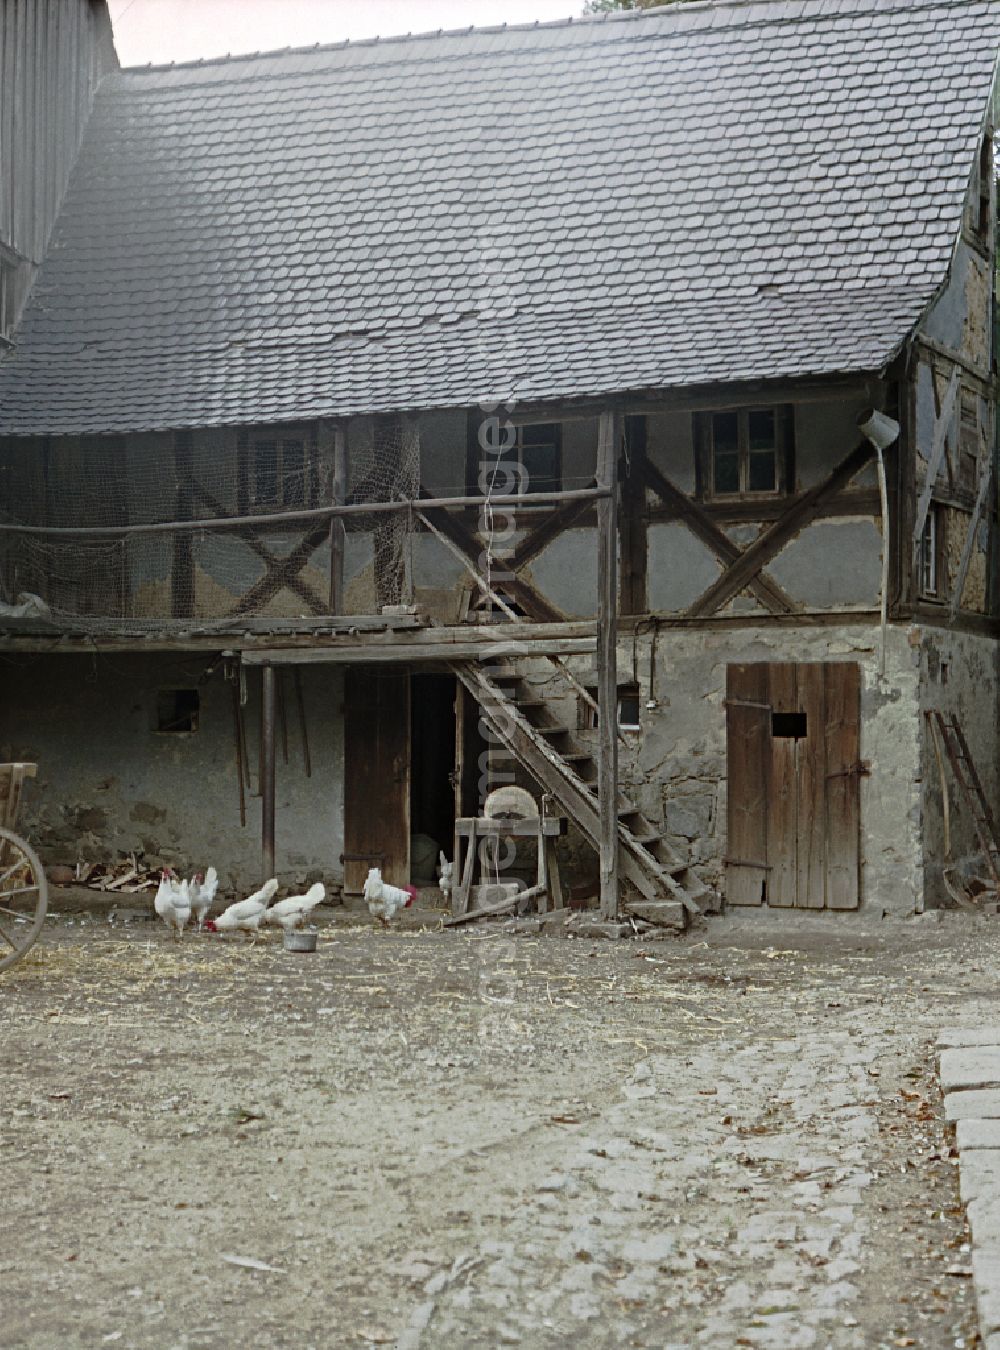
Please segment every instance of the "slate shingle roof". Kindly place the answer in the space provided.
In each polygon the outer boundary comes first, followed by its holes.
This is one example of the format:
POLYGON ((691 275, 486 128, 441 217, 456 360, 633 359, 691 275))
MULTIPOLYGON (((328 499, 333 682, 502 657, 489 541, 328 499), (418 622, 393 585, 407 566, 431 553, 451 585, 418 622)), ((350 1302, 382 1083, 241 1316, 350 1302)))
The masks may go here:
POLYGON ((989 0, 720 0, 598 20, 419 37, 112 74, 103 82, 47 258, 0 376, 0 434, 55 434, 224 424, 475 403, 488 396, 555 399, 688 384, 879 369, 898 348, 947 274, 992 83, 1000 26, 1000 6, 989 0))

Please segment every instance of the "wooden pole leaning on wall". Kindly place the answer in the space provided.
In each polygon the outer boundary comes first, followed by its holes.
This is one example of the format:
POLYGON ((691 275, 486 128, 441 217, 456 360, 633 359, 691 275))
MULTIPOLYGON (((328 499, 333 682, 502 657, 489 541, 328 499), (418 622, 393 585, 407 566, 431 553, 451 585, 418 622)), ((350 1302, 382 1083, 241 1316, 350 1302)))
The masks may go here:
POLYGON ((275 786, 276 674, 275 667, 268 665, 262 668, 261 733, 261 786, 262 822, 262 880, 266 881, 274 876, 275 858, 275 786))
POLYGON ((597 483, 609 494, 598 499, 597 511, 598 523, 597 667, 598 679, 598 789, 600 821, 600 906, 603 919, 616 919, 619 912, 618 825, 617 655, 617 607, 618 569, 617 546, 617 495, 618 459, 623 435, 623 417, 618 411, 605 411, 600 416, 597 464, 597 483))

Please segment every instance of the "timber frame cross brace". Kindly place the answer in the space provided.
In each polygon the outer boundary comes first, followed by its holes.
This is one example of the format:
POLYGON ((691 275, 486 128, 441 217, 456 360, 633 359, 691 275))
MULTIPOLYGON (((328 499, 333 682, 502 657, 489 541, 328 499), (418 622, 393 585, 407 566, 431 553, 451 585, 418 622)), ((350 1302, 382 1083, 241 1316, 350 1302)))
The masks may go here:
POLYGON ((796 496, 778 518, 765 528, 751 544, 741 551, 697 503, 679 489, 647 460, 642 469, 644 481, 717 556, 724 565, 722 573, 685 612, 688 617, 707 617, 714 614, 744 589, 748 589, 771 613, 792 613, 802 609, 763 570, 792 539, 820 513, 823 498, 844 488, 869 461, 874 453, 867 439, 849 453, 823 482, 796 496))
MULTIPOLYGON (((243 615, 260 603, 265 602, 286 587, 294 593, 318 616, 329 613, 326 605, 307 582, 298 575, 316 548, 327 536, 327 528, 324 524, 321 535, 317 527, 307 538, 317 535, 316 544, 301 556, 298 549, 286 558, 277 556, 264 544, 253 527, 238 530, 239 536, 265 564, 265 576, 250 589, 231 612, 231 616, 243 615)), ((234 514, 226 511, 218 500, 200 482, 195 481, 194 490, 207 508, 218 516, 235 518, 234 514)))
MULTIPOLYGON (((588 501, 573 500, 558 507, 524 538, 508 556, 499 558, 498 563, 503 572, 502 578, 497 578, 498 588, 509 599, 519 605, 529 619, 539 622, 561 622, 566 617, 531 584, 515 574, 547 546, 548 542, 586 511, 592 504, 588 501)), ((428 519, 473 565, 477 572, 484 547, 477 534, 448 511, 440 508, 427 508, 428 519)), ((419 490, 420 499, 425 499, 431 496, 422 485, 419 490)))

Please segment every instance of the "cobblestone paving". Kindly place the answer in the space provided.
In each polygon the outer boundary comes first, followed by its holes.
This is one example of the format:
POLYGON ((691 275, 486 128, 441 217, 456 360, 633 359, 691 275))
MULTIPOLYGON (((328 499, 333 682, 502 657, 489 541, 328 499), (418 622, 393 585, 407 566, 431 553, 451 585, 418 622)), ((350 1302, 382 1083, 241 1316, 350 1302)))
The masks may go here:
POLYGON ((18 1240, 0 1247, 3 1346, 279 1347, 400 1345, 401 1350, 463 1350, 467 1347, 710 1347, 955 1348, 977 1344, 969 1237, 936 1077, 935 1042, 941 1026, 997 1019, 998 927, 964 917, 878 924, 813 917, 757 915, 720 921, 683 942, 614 944, 418 932, 375 933, 340 921, 323 931, 316 958, 288 958, 274 942, 251 949, 208 939, 170 946, 152 926, 57 920, 38 949, 4 984, 5 1042, 0 1064, 0 1154, 5 1158, 5 1224, 18 1240), (227 1257, 252 1258, 276 1270, 233 1265, 227 1257))

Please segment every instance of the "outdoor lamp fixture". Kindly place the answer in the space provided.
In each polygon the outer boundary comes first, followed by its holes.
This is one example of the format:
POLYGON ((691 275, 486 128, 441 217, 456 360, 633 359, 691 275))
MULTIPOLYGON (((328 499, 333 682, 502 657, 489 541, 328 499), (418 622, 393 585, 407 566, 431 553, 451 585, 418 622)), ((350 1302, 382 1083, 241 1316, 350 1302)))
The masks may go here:
POLYGON ((880 673, 884 678, 885 670, 889 552, 889 521, 886 478, 883 451, 896 442, 900 432, 900 424, 892 418, 874 409, 866 409, 857 419, 857 427, 875 449, 877 457, 877 469, 881 508, 883 540, 880 597, 880 673))

